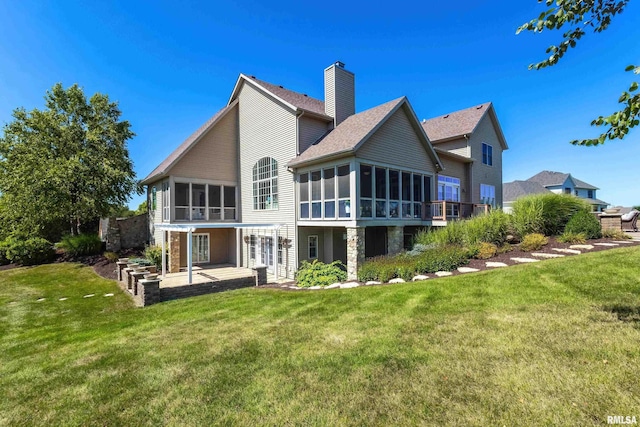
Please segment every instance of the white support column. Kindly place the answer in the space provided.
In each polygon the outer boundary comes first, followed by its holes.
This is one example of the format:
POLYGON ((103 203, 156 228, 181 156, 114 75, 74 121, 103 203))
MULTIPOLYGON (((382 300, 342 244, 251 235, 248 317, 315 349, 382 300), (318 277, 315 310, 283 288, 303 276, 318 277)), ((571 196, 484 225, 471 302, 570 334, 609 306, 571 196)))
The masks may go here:
POLYGON ((188 278, 188 284, 192 284, 192 231, 190 228, 187 234, 187 258, 188 278))
POLYGON ((273 229, 272 246, 273 244, 272 252, 272 256, 274 268, 274 276, 276 282, 278 279, 278 267, 277 258, 278 242, 277 229, 273 229))
POLYGON ((167 268, 166 263, 166 250, 165 235, 166 231, 162 229, 161 244, 162 264, 162 277, 165 278, 166 276, 166 272, 167 268))
POLYGON ((242 245, 241 230, 240 228, 236 228, 236 268, 240 268, 242 263, 241 258, 241 249, 242 245))

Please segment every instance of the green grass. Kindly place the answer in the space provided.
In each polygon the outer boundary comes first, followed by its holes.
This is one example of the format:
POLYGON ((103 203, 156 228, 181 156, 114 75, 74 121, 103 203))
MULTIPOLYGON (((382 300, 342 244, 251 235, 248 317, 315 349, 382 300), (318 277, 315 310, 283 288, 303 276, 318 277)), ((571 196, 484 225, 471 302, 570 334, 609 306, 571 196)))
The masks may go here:
POLYGON ((0 272, 0 425, 508 425, 603 425, 607 415, 640 415, 640 275, 640 248, 624 248, 494 271, 415 283, 345 290, 291 291, 244 289, 135 309, 114 283, 97 277, 90 269, 71 264, 53 265, 0 272), (110 291, 117 295, 110 298, 102 296, 110 291))

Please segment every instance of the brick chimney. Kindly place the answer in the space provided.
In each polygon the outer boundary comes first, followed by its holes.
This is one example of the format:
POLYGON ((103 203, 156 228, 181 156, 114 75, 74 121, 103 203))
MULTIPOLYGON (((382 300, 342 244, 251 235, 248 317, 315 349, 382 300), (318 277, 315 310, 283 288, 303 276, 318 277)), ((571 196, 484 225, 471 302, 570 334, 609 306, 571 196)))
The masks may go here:
POLYGON ((347 118, 355 113, 355 75, 344 68, 344 63, 338 61, 333 64, 324 70, 325 98, 325 113, 334 118, 334 128, 347 118))

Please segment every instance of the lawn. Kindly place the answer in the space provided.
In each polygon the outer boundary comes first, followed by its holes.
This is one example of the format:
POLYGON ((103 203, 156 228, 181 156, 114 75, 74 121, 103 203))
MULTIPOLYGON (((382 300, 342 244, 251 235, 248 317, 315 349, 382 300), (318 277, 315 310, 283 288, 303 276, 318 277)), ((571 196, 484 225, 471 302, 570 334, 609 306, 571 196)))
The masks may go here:
POLYGON ((172 302, 136 309, 114 283, 96 276, 89 268, 73 264, 59 264, 0 272, 0 425, 419 425, 604 425, 608 415, 640 416, 640 248, 625 248, 497 270, 414 283, 343 290, 283 291, 268 289, 245 289, 172 302))

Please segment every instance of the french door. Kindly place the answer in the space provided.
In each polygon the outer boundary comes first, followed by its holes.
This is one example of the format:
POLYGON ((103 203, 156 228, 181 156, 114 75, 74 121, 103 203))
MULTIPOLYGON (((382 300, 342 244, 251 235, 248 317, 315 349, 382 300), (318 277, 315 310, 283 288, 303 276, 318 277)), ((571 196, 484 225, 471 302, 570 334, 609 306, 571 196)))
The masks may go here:
POLYGON ((192 234, 192 259, 193 263, 210 263, 209 238, 209 234, 204 233, 200 234, 192 234))
POLYGON ((260 243, 259 247, 260 255, 260 260, 263 265, 266 265, 269 272, 273 272, 273 238, 269 237, 260 237, 260 243))

